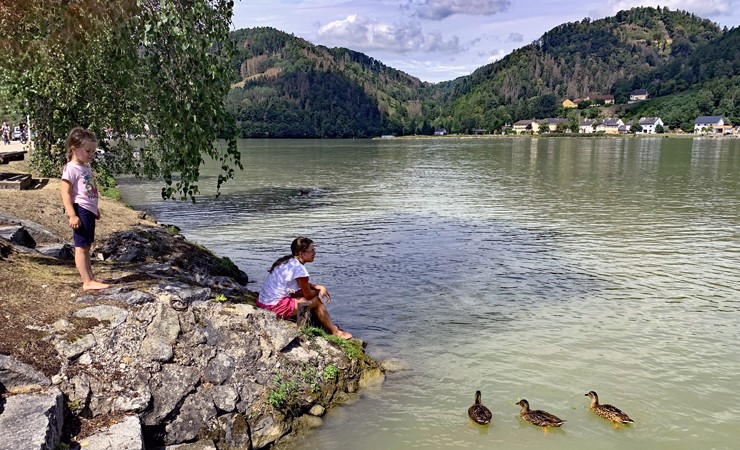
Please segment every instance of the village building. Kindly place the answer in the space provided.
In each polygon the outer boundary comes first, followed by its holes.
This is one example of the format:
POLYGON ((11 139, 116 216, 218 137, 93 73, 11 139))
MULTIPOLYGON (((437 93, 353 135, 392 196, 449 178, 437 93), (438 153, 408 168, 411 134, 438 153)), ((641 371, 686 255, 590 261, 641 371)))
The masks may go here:
POLYGON ((537 126, 536 131, 541 132, 554 132, 558 130, 558 126, 568 126, 568 120, 563 118, 547 118, 535 121, 537 126), (546 125, 549 130, 541 130, 546 125))
POLYGON ((603 132, 607 134, 617 134, 620 132, 619 127, 624 127, 625 125, 621 119, 617 118, 604 118, 601 123, 596 126, 596 132, 603 132))
POLYGON ((699 116, 694 122, 694 134, 700 134, 704 133, 711 134, 717 134, 721 135, 732 129, 731 125, 728 124, 726 119, 722 116, 699 116))
POLYGON ((588 120, 583 120, 579 122, 579 133, 587 134, 594 133, 595 129, 594 125, 597 121, 590 119, 586 119, 588 120))
POLYGON ((648 91, 645 89, 638 89, 633 91, 630 95, 630 98, 629 103, 633 103, 646 100, 648 99, 648 91))
POLYGON ((642 131, 637 133, 644 134, 656 134, 656 127, 660 126, 662 128, 664 125, 660 117, 641 117, 638 123, 642 127, 642 131))
POLYGON ((535 123, 535 119, 526 119, 518 121, 513 124, 513 130, 518 134, 530 133, 533 132, 533 123, 535 123))

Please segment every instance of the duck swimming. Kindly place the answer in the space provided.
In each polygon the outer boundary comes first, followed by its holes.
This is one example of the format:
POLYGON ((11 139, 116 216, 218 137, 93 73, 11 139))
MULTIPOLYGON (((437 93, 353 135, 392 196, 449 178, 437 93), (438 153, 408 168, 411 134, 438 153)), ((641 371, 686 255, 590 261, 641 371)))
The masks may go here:
POLYGON ((618 408, 609 404, 599 404, 598 396, 595 391, 590 391, 584 395, 591 398, 591 402, 590 406, 591 410, 599 416, 604 418, 616 424, 622 423, 627 424, 635 423, 629 416, 618 408))
POLYGON ((477 423, 481 425, 485 425, 490 423, 492 417, 492 413, 486 406, 482 405, 481 400, 481 391, 476 391, 475 397, 475 401, 473 405, 469 407, 468 412, 470 419, 477 423))
POLYGON ((531 411, 527 400, 523 399, 515 404, 521 406, 520 416, 529 423, 542 427, 561 427, 566 421, 555 416, 547 412, 540 410, 531 411))

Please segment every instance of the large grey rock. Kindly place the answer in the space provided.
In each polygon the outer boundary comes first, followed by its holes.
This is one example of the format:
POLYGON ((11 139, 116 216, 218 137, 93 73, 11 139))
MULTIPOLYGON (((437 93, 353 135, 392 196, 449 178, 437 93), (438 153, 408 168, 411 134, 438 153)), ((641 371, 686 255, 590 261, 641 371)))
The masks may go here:
POLYGON ((114 306, 102 305, 100 306, 95 306, 81 309, 72 314, 76 317, 85 318, 92 318, 102 322, 102 321, 106 321, 110 323, 110 327, 114 328, 125 322, 128 316, 128 311, 114 306))
POLYGON ((79 339, 73 341, 61 340, 56 342, 55 346, 59 354, 68 359, 71 360, 79 356, 86 351, 93 347, 96 343, 95 337, 91 334, 87 334, 79 339))
MULTIPOLYGON (((221 450, 216 447, 212 440, 203 440, 194 443, 180 444, 172 445, 160 448, 166 450, 221 450)), ((159 449, 153 449, 156 450, 161 450, 159 449)))
POLYGON ((142 357, 151 361, 166 362, 171 360, 173 356, 173 345, 180 333, 180 329, 179 318, 176 311, 161 301, 156 305, 157 311, 152 323, 147 328, 147 334, 143 341, 139 352, 142 357))
POLYGON ((251 435, 251 431, 248 423, 242 414, 230 414, 218 417, 217 424, 219 431, 216 437, 219 450, 253 450, 251 435))
POLYGON ((142 418, 145 425, 156 425, 171 413, 187 394, 193 391, 199 377, 196 368, 179 366, 174 364, 168 364, 163 366, 161 371, 153 376, 150 383, 153 399, 152 410, 144 414, 142 418))
POLYGON ((60 441, 63 423, 63 394, 58 388, 52 388, 42 393, 14 395, 6 398, 3 412, 0 416, 0 429, 3 433, 0 437, 0 450, 53 450, 60 441))
POLYGON ((74 260, 74 253, 75 251, 73 246, 69 244, 63 243, 55 243, 51 244, 40 245, 36 246, 35 250, 44 255, 50 257, 58 259, 63 260, 69 261, 74 260))
POLYGON ((222 352, 219 352, 216 356, 208 362, 204 376, 204 380, 215 385, 221 385, 234 373, 235 365, 234 359, 222 352))
POLYGON ((261 448, 273 443, 278 439, 286 434, 290 431, 290 425, 285 420, 276 418, 269 414, 261 416, 255 423, 250 423, 250 425, 252 436, 252 443, 254 448, 261 448))
POLYGON ((146 304, 154 301, 155 297, 148 293, 137 290, 130 286, 122 286, 120 287, 108 288, 97 293, 80 296, 76 301, 79 303, 97 303, 101 301, 116 301, 130 306, 146 304))
POLYGON ((10 390, 16 388, 30 385, 49 386, 51 383, 49 379, 31 366, 16 360, 10 356, 0 355, 0 393, 3 389, 10 390))
POLYGON ((188 396, 181 407, 175 420, 170 423, 166 426, 166 444, 175 444, 190 441, 196 438, 201 430, 207 427, 208 422, 217 417, 217 411, 210 394, 201 388, 200 390, 195 393, 188 396))
POLYGON ((21 226, 8 226, 0 227, 0 236, 8 240, 15 245, 19 245, 28 248, 32 249, 36 247, 36 242, 29 232, 24 226, 20 225, 21 226))
POLYGON ((222 386, 212 386, 209 390, 213 400, 214 405, 220 410, 228 413, 232 412, 236 409, 237 403, 239 400, 239 395, 235 388, 231 386, 226 385, 222 386))
POLYGON ((86 438, 80 442, 80 446, 85 450, 143 450, 144 446, 141 425, 138 416, 128 416, 121 422, 102 429, 93 435, 86 438))

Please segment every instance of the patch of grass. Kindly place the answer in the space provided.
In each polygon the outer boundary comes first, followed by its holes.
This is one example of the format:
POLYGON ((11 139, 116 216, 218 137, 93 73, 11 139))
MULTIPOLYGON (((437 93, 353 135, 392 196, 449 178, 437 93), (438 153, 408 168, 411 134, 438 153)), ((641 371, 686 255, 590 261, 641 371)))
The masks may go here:
POLYGON ((179 234, 181 230, 179 226, 168 224, 167 225, 163 225, 163 228, 171 235, 175 235, 179 234))
POLYGON ((68 408, 74 413, 77 413, 82 410, 83 405, 80 399, 74 399, 76 400, 72 400, 67 403, 68 408))
POLYGON ((305 327, 301 332, 301 334, 310 340, 319 335, 328 341, 333 343, 339 347, 344 352, 349 359, 354 359, 364 355, 364 353, 358 340, 346 340, 337 336, 333 336, 321 328, 315 327, 305 327))
POLYGON ((296 382, 294 380, 290 379, 285 380, 281 379, 280 375, 276 375, 273 380, 273 387, 269 390, 268 397, 268 403, 277 409, 284 409, 290 405, 295 399, 297 388, 296 382))
POLYGON ((315 393, 320 391, 320 380, 319 375, 317 369, 309 365, 305 365, 301 373, 302 379, 308 384, 310 392, 315 393))
POLYGON ((323 372, 323 379, 325 382, 334 381, 336 380, 339 373, 339 368, 332 364, 328 364, 325 368, 323 372))
POLYGON ((224 257, 218 259, 211 269, 211 275, 218 276, 225 276, 235 278, 238 276, 239 270, 235 263, 231 261, 228 257, 224 257))
POLYGON ((223 302, 227 301, 227 297, 222 293, 221 293, 213 299, 216 302, 223 302))

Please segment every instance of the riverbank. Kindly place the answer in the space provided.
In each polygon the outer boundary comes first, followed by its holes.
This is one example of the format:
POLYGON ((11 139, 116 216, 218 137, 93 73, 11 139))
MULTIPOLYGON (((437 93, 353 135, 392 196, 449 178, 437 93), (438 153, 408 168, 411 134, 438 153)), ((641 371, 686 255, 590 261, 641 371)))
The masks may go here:
MULTIPOLYGON (((253 306, 255 294, 246 288, 247 276, 227 259, 222 258, 117 201, 100 198, 101 216, 96 233, 94 273, 112 284, 114 288, 94 293, 82 292, 78 271, 63 250, 71 236, 59 195, 59 180, 39 180, 29 191, 0 191, 0 222, 7 227, 29 231, 37 249, 56 249, 51 257, 0 238, 0 343, 0 354, 4 358, 0 378, 1 404, 25 404, 20 395, 59 397, 64 426, 59 425, 50 449, 61 441, 73 447, 93 445, 97 436, 125 423, 132 424, 146 448, 199 441, 219 448, 238 444, 235 448, 262 448, 302 428, 317 426, 325 409, 349 400, 360 387, 382 381, 382 369, 364 353, 361 341, 337 342, 313 327, 301 332, 294 324, 253 306), (20 382, 5 375, 27 366, 33 367, 34 375, 20 382)), ((10 422, 10 407, 0 410, 0 422, 13 432, 9 442, 28 442, 22 433, 27 427, 28 413, 15 414, 20 422, 10 422)), ((24 161, 0 166, 4 172, 23 172, 27 167, 24 161)))

